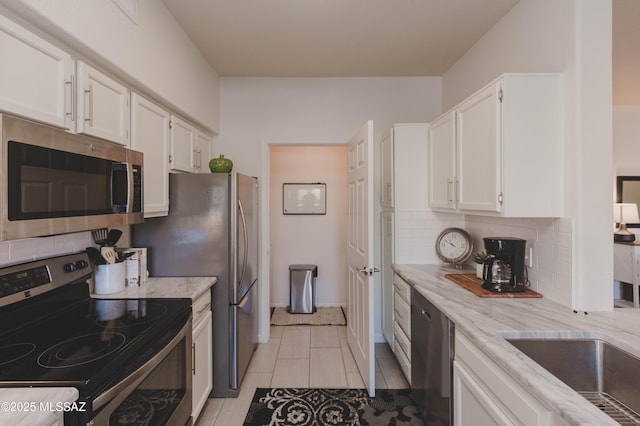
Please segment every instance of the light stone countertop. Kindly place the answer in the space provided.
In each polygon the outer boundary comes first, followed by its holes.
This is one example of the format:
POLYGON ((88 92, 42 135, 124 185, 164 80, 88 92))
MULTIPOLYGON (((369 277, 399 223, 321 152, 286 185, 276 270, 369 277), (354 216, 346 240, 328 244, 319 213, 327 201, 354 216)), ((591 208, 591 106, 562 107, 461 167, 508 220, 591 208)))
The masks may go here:
POLYGON ((611 312, 574 312, 569 308, 547 299, 507 298, 480 298, 445 278, 445 274, 462 272, 445 266, 437 265, 393 265, 394 271, 427 298, 455 323, 456 333, 462 333, 537 399, 571 425, 619 425, 616 422, 506 341, 503 337, 553 337, 598 338, 608 342, 640 358, 640 309, 627 308, 615 309, 611 312))
POLYGON ((33 387, 35 388, 4 388, 0 389, 0 403, 3 407, 0 411, 0 423, 4 425, 21 426, 49 426, 55 423, 63 413, 65 409, 84 409, 80 406, 75 407, 72 405, 78 398, 78 389, 71 387, 45 388, 33 387))
POLYGON ((217 281, 217 277, 149 277, 146 284, 138 286, 130 286, 119 292, 108 294, 91 294, 91 298, 108 299, 116 299, 125 298, 129 299, 150 298, 190 298, 194 301, 200 296, 210 289, 217 281))

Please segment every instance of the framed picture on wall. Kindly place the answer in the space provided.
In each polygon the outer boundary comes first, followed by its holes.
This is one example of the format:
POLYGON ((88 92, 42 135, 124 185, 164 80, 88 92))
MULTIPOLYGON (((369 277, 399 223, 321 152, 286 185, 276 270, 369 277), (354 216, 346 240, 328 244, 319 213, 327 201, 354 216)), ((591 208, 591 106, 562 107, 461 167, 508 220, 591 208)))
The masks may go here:
POLYGON ((326 215, 326 183, 283 183, 283 215, 326 215))

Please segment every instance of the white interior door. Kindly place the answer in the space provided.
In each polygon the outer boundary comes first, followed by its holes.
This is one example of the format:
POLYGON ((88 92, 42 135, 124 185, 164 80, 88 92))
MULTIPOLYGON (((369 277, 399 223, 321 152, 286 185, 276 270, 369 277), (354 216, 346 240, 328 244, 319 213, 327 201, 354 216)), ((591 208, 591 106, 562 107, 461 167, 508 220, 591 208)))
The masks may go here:
POLYGON ((373 123, 370 119, 363 127, 349 142, 347 147, 348 155, 347 173, 348 183, 348 232, 347 255, 348 281, 348 304, 347 308, 348 342, 363 380, 370 396, 375 396, 375 374, 373 304, 373 274, 375 270, 373 262, 373 123))

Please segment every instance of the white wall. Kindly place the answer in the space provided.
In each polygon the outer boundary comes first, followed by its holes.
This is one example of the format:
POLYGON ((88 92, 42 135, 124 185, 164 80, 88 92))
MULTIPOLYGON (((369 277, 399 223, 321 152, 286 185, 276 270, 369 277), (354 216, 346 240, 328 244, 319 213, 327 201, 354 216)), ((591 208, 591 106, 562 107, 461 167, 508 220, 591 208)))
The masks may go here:
POLYGON ((137 1, 137 23, 132 22, 112 0, 0 0, 0 4, 12 10, 37 32, 55 37, 127 83, 134 85, 206 129, 217 132, 219 128, 219 83, 217 75, 168 11, 162 1, 137 1))
POLYGON ((627 175, 640 176, 640 105, 621 105, 613 107, 613 162, 615 175, 627 175))
POLYGON ((303 140, 312 140, 347 140, 369 119, 374 120, 375 144, 393 123, 428 121, 438 116, 441 110, 441 79, 436 77, 376 78, 283 78, 220 77, 221 133, 214 139, 214 150, 234 160, 234 167, 240 172, 259 176, 261 169, 260 145, 263 140, 303 140), (249 151, 256 155, 245 155, 249 151))
MULTIPOLYGON (((612 199, 611 62, 612 15, 610 0, 522 0, 473 46, 443 77, 443 105, 446 110, 492 79, 505 72, 560 72, 564 74, 565 138, 565 216, 574 218, 572 243, 573 273, 570 304, 565 300, 558 300, 579 310, 610 310, 613 306, 613 254, 611 248, 612 199)), ((569 294, 566 289, 557 294, 569 294)))
POLYGON ((346 221, 347 155, 346 146, 311 146, 307 147, 285 146, 273 146, 270 150, 270 177, 271 277, 270 284, 271 306, 289 306, 289 264, 314 264, 318 266, 316 306, 346 306, 346 260, 347 228, 346 221), (326 215, 284 215, 282 209, 282 183, 309 183, 320 182, 326 183, 326 215))
MULTIPOLYGON (((369 119, 374 121, 375 149, 379 149, 379 139, 394 123, 411 122, 428 122, 441 113, 441 79, 437 77, 377 78, 276 78, 221 77, 220 82, 221 120, 221 134, 214 139, 214 150, 234 160, 234 169, 239 172, 261 177, 262 205, 262 263, 261 274, 264 282, 268 282, 270 264, 268 214, 269 197, 265 197, 269 183, 269 145, 318 145, 325 141, 329 144, 344 143, 369 119)), ((268 286, 263 286, 261 293, 261 317, 260 340, 268 340, 270 295, 268 286)), ((381 318, 380 279, 377 275, 375 294, 376 318, 381 318)), ((374 206, 379 206, 379 174, 375 174, 374 206)), ((382 339, 381 328, 377 321, 375 333, 377 341, 382 339)), ((375 221, 375 237, 379 240, 379 222, 375 221)), ((271 245, 279 243, 271 239, 271 245)), ((380 170, 377 163, 374 170, 380 170)), ((376 163, 380 159, 376 153, 376 163)), ((377 260, 381 254, 376 253, 377 260)))

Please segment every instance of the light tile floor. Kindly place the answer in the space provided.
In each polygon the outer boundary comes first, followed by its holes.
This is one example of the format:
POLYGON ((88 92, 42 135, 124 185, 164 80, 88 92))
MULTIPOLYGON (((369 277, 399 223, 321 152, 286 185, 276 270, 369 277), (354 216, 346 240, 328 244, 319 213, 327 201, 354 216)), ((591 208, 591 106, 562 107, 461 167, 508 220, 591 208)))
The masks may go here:
MULTIPOLYGON (((272 326, 270 342, 258 345, 241 386, 239 398, 210 398, 199 416, 196 426, 213 425, 225 426, 242 425, 254 394, 257 387, 338 388, 364 388, 364 384, 356 366, 355 361, 348 346, 345 326, 272 326)), ((389 346, 385 343, 375 344, 376 366, 376 388, 408 388, 409 386, 389 346)))

